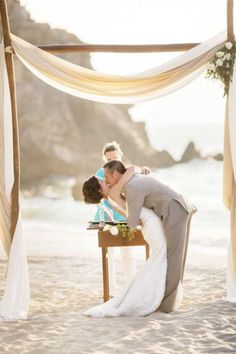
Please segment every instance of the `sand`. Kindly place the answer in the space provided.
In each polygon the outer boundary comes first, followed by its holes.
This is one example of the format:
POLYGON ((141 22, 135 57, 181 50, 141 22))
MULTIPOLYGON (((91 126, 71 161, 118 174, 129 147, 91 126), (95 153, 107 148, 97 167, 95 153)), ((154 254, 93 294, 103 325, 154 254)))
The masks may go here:
MULTIPOLYGON (((85 310, 102 302, 101 250, 97 246, 97 233, 93 231, 86 231, 80 219, 76 225, 72 225, 70 220, 55 221, 50 219, 35 218, 24 221, 24 233, 26 237, 31 291, 31 301, 27 320, 14 322, 0 322, 0 353, 29 354, 68 353, 74 354, 99 353, 133 353, 137 354, 152 353, 162 354, 191 353, 236 353, 236 304, 231 304, 225 301, 226 247, 215 247, 211 239, 206 238, 199 227, 199 237, 191 237, 190 241, 185 278, 185 293, 182 306, 179 311, 171 314, 155 313, 145 318, 117 318, 93 319, 82 315, 85 310)), ((0 264, 0 297, 3 293, 5 269, 7 264, 1 257, 0 264)), ((124 282, 119 252, 117 252, 117 266, 118 280, 120 287, 124 282)), ((139 266, 144 260, 144 247, 134 249, 139 266)), ((84 207, 78 210, 78 215, 83 217, 84 207)), ((57 210, 57 204, 50 207, 57 210)))
MULTIPOLYGON (((185 295, 181 310, 171 314, 155 313, 145 318, 117 318, 95 319, 84 317, 83 311, 101 302, 102 287, 100 252, 97 257, 33 257, 29 257, 29 262, 31 289, 31 301, 28 320, 13 322, 0 322, 0 353, 35 353, 39 354, 56 353, 110 353, 141 353, 169 353, 221 353, 236 353, 236 304, 230 304, 224 300, 225 292, 225 269, 218 267, 191 265, 187 266, 185 278, 185 295)), ((1 274, 0 283, 0 289, 1 295, 3 290, 3 271, 6 265, 6 261, 0 261, 1 274)), ((122 274, 120 269, 118 273, 120 283, 122 283, 122 274)))

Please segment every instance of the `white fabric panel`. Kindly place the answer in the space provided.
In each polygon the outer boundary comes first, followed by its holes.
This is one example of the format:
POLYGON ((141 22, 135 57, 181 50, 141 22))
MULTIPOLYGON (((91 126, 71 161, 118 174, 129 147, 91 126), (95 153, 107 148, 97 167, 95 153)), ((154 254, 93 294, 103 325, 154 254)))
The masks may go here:
MULTIPOLYGON (((1 199, 0 208, 0 219, 1 223, 0 231, 4 235, 0 235, 6 248, 4 249, 9 251, 10 241, 11 213, 11 192, 14 180, 13 149, 13 141, 11 104, 8 77, 6 68, 4 48, 3 43, 0 44, 0 89, 0 100, 1 105, 0 110, 0 125, 1 129, 0 150, 1 161, 0 180, 0 195, 1 199)), ((26 247, 20 217, 19 217, 10 250, 8 261, 6 284, 3 297, 0 301, 0 320, 14 320, 26 318, 29 304, 29 287, 28 270, 26 252, 26 247)))
POLYGON ((228 111, 229 117, 229 131, 230 141, 231 153, 232 163, 234 175, 234 179, 236 180, 236 65, 234 65, 234 68, 232 81, 230 85, 229 94, 229 113, 228 111))
POLYGON ((11 320, 26 319, 30 300, 30 294, 28 272, 26 249, 25 241, 22 229, 21 219, 19 218, 11 246, 9 258, 8 262, 8 266, 6 284, 4 295, 0 303, 0 320, 11 320))
POLYGON ((228 183, 232 183, 234 185, 230 186, 231 190, 231 200, 230 204, 231 216, 231 236, 228 249, 228 256, 227 279, 226 283, 227 295, 227 300, 231 302, 236 302, 236 248, 235 250, 236 242, 236 211, 235 207, 236 203, 236 194, 235 185, 236 177, 236 65, 235 63, 234 68, 232 81, 230 85, 228 101, 228 124, 229 142, 228 142, 231 155, 231 167, 232 171, 227 172, 231 172, 232 176, 228 183))
POLYGON ((223 44, 226 39, 226 33, 224 32, 197 46, 169 61, 153 69, 134 75, 119 76, 104 74, 71 63, 46 52, 11 34, 13 48, 16 54, 26 67, 42 80, 55 88, 72 95, 82 98, 99 102, 119 104, 128 104, 140 102, 147 100, 153 99, 174 91, 184 86, 203 71, 206 64, 223 44))

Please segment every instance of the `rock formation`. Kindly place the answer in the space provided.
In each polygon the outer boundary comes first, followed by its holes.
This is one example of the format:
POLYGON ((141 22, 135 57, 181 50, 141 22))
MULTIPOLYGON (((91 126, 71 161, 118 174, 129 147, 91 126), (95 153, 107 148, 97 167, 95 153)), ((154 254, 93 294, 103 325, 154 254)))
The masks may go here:
MULTIPOLYGON (((16 59, 15 64, 18 111, 20 136, 21 164, 21 179, 23 184, 31 184, 51 175, 60 176, 85 176, 101 164, 101 150, 104 143, 108 141, 117 140, 121 145, 122 149, 129 160, 136 164, 147 164, 158 167, 171 165, 175 162, 167 152, 157 152, 151 147, 143 124, 133 122, 128 113, 129 106, 103 104, 79 99, 58 91, 39 80, 16 59)), ((37 23, 32 20, 26 10, 15 0, 9 0, 8 5, 11 29, 13 33, 34 44, 81 43, 76 36, 63 30, 51 29, 48 24, 37 23)), ((90 67, 89 55, 74 53, 63 55, 66 59, 86 67, 90 67)))
POLYGON ((201 155, 199 151, 198 150, 197 151, 193 142, 190 142, 187 146, 184 152, 180 161, 182 164, 182 162, 184 163, 188 162, 193 159, 196 158, 201 158, 201 155))
MULTIPOLYGON (((145 124, 133 122, 127 110, 132 106, 104 104, 83 100, 63 93, 47 85, 38 79, 15 58, 15 64, 20 140, 21 164, 21 176, 22 186, 36 184, 40 181, 50 176, 74 176, 82 178, 95 170, 101 163, 101 151, 104 143, 114 140, 119 142, 128 162, 140 165, 148 165, 153 168, 158 168, 171 166, 176 163, 167 151, 156 152, 150 145, 145 129, 145 124)), ((81 43, 76 36, 63 30, 51 29, 48 24, 37 23, 32 20, 24 7, 16 0, 7 1, 9 13, 11 32, 34 44, 70 44, 81 43)), ((91 67, 89 54, 70 53, 60 56, 86 67, 91 67)), ((184 161, 189 161, 192 157, 193 148, 187 155, 183 157, 184 161)))

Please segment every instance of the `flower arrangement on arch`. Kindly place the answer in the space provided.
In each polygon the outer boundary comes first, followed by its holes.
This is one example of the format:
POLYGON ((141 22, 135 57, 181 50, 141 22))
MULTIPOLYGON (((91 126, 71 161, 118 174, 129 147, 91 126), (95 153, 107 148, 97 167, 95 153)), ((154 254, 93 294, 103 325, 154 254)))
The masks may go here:
POLYGON ((117 237, 119 233, 120 233, 123 238, 127 238, 130 241, 135 238, 135 231, 141 230, 142 229, 141 225, 139 225, 135 228, 131 228, 126 225, 122 224, 113 225, 107 224, 105 224, 104 228, 103 226, 103 231, 109 231, 113 236, 117 237))
POLYGON ((224 89, 224 95, 222 96, 227 96, 229 92, 229 87, 232 80, 233 71, 235 58, 236 48, 236 43, 235 41, 231 42, 227 41, 224 45, 216 54, 210 62, 207 67, 206 79, 207 78, 211 78, 215 79, 220 80, 223 85, 224 89))

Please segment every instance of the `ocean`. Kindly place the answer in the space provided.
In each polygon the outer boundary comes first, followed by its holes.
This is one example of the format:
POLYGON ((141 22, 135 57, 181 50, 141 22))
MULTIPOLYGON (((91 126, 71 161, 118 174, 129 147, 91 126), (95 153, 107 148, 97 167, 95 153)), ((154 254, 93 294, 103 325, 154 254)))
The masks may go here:
MULTIPOLYGON (((100 17, 94 7, 95 3, 73 0, 68 8, 68 1, 61 0, 59 6, 57 1, 21 0, 34 20, 47 23, 53 28, 61 28, 75 34, 86 43, 107 43, 139 44, 204 41, 219 32, 225 25, 224 10, 220 4, 214 7, 214 13, 209 27, 209 16, 212 11, 213 0, 206 7, 206 2, 202 1, 190 6, 188 1, 178 3, 176 10, 169 11, 168 2, 160 4, 153 0, 149 5, 137 6, 135 2, 124 2, 126 11, 118 1, 115 8, 108 2, 96 5, 99 9, 100 17), (175 12, 181 8, 185 20, 182 24, 175 12), (168 16, 171 26, 166 26, 165 12, 168 16), (56 3, 57 11, 53 11, 56 3), (189 27, 192 31, 185 31, 189 27)), ((189 85, 178 91, 156 100, 135 105, 130 111, 132 118, 137 121, 144 121, 151 144, 158 150, 167 150, 176 160, 180 159, 188 143, 192 140, 203 156, 223 152, 223 133, 225 101, 222 97, 222 89, 219 84, 205 79, 203 74, 189 85)), ((72 179, 60 178, 52 185, 48 185, 41 196, 27 198, 25 193, 21 197, 21 204, 24 232, 27 237, 28 255, 78 256, 78 249, 89 257, 98 254, 96 233, 85 229, 92 218, 97 207, 73 201, 71 194, 72 179)), ((209 158, 205 160, 194 160, 188 163, 154 171, 162 180, 194 202, 198 208, 198 212, 193 219, 190 240, 189 261, 198 262, 198 256, 206 255, 205 260, 210 262, 211 255, 217 255, 220 263, 225 264, 229 237, 229 214, 222 202, 222 162, 209 158)), ((180 53, 137 55, 95 53, 91 55, 91 63, 94 68, 102 72, 116 74, 135 73, 154 67, 180 53)))
MULTIPOLYGON (((21 208, 23 220, 23 228, 27 241, 27 251, 29 256, 51 256, 76 257, 82 254, 88 257, 100 257, 100 251, 97 246, 97 236, 95 231, 86 230, 89 220, 93 219, 96 209, 96 205, 87 205, 79 201, 74 201, 71 195, 71 186, 74 182, 73 179, 66 179, 60 178, 52 185, 46 187, 42 196, 28 197, 21 195, 21 208)), ((227 246, 229 239, 229 213, 222 203, 222 163, 213 159, 203 160, 194 160, 188 163, 176 165, 170 168, 161 169, 153 172, 162 181, 189 199, 198 207, 198 212, 193 216, 189 247, 189 262, 197 263, 200 256, 206 255, 205 261, 207 265, 211 265, 217 254, 219 263, 226 265, 227 246)), ((142 250, 139 246, 137 250, 137 257, 141 257, 142 250)))

